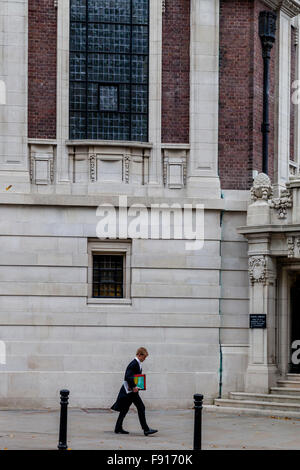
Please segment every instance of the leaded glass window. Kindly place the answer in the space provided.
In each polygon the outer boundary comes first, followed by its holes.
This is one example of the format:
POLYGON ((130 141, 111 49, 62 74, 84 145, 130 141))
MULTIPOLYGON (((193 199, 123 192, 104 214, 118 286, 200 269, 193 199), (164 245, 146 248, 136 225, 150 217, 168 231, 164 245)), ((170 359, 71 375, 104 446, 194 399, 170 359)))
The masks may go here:
POLYGON ((123 298, 123 255, 93 255, 93 297, 112 298, 123 298))
POLYGON ((70 0, 70 139, 91 139, 148 141, 148 117, 149 9, 149 0, 70 0))

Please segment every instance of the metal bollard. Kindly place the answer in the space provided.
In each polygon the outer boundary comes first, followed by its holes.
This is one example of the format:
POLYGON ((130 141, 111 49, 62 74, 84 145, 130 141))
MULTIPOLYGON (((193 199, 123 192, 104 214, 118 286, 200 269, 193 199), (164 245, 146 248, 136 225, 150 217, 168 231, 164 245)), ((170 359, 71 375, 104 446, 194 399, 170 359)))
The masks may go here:
POLYGON ((201 394, 195 394, 194 397, 194 407, 195 411, 194 428, 194 444, 193 449, 196 450, 201 450, 202 438, 202 410, 203 400, 204 396, 201 394))
POLYGON ((67 450, 67 418, 68 408, 69 390, 61 390, 60 393, 60 400, 61 398, 60 405, 61 405, 60 418, 59 440, 58 447, 59 450, 67 450))

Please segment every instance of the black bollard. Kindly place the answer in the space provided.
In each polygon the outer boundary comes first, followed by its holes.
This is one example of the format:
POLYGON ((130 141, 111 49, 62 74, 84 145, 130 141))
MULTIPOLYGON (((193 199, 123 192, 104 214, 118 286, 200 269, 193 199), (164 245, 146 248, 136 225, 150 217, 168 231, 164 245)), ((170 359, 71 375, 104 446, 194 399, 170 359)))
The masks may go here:
POLYGON ((195 411, 194 428, 194 445, 193 449, 196 450, 201 450, 202 430, 202 412, 203 398, 204 398, 202 394, 195 394, 194 397, 194 407, 195 411))
POLYGON ((60 400, 61 398, 60 405, 61 405, 60 418, 59 440, 58 447, 59 450, 67 450, 67 418, 68 408, 69 390, 61 390, 60 393, 60 400))

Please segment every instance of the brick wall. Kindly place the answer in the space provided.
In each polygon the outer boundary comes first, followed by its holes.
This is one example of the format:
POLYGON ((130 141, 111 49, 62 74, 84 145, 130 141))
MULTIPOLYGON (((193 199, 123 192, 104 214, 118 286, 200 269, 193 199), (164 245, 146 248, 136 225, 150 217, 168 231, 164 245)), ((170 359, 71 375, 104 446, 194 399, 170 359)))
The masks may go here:
MULTIPOLYGON (((221 0, 220 5, 220 67, 219 146, 219 172, 223 189, 238 189, 242 190, 251 188, 253 170, 262 171, 262 139, 261 126, 263 114, 263 64, 261 44, 258 32, 259 11, 269 9, 260 0, 221 0)), ((274 107, 275 85, 275 47, 273 47, 270 68, 270 117, 271 131, 269 135, 269 175, 272 180, 273 172, 274 138, 274 107)))
POLYGON ((28 23, 28 138, 56 138, 56 47, 57 13, 53 0, 28 0, 28 14, 29 18, 28 23))
POLYGON ((162 142, 167 143, 189 143, 189 83, 190 61, 189 57, 190 51, 190 1, 186 0, 166 0, 166 10, 163 14, 162 63, 162 142))

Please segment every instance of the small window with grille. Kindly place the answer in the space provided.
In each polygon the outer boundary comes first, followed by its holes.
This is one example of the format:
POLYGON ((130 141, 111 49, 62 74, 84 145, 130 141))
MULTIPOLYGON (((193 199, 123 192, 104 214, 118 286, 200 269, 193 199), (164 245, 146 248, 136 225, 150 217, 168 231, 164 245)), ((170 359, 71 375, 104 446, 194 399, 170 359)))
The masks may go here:
POLYGON ((124 278, 123 274, 124 264, 124 255, 106 254, 93 254, 93 285, 92 289, 94 298, 123 298, 123 286, 124 278))

